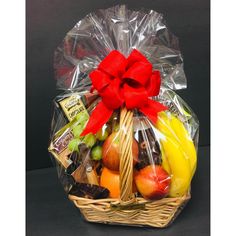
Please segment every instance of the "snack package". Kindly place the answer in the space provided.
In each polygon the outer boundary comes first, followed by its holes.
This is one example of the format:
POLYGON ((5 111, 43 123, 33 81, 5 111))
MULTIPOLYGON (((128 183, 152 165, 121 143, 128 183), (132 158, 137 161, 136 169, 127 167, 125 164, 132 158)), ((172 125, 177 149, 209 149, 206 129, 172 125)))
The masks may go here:
POLYGON ((59 178, 68 196, 75 196, 79 199, 111 199, 130 206, 137 204, 137 199, 150 202, 166 198, 180 198, 189 194, 191 182, 195 172, 197 163, 197 152, 199 125, 197 117, 188 105, 178 96, 174 90, 186 88, 186 79, 183 68, 183 59, 179 49, 178 40, 168 29, 161 14, 151 10, 132 11, 122 5, 91 13, 77 23, 66 35, 62 43, 55 51, 54 64, 57 87, 65 92, 54 99, 54 113, 51 128, 49 150, 57 167, 59 178))

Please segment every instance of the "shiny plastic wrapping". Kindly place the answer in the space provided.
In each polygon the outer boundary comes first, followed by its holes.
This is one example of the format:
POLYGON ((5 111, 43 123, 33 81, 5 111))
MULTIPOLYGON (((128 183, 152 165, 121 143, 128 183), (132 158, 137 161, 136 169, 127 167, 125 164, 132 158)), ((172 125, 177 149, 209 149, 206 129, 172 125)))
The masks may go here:
POLYGON ((75 25, 66 35, 62 43, 56 50, 54 60, 54 65, 57 83, 57 87, 61 89, 78 89, 81 91, 90 90, 91 82, 88 74, 93 71, 109 52, 116 49, 126 56, 135 48, 145 55, 152 64, 154 68, 160 71, 162 76, 162 85, 172 89, 181 89, 186 88, 186 79, 183 67, 183 59, 180 52, 178 39, 168 29, 163 19, 163 15, 152 10, 144 10, 134 11, 128 10, 126 6, 122 5, 103 10, 99 10, 89 14, 75 25))
MULTIPOLYGON (((167 197, 180 197, 188 193, 190 189, 191 181, 196 169, 199 126, 198 119, 190 107, 178 96, 174 90, 186 88, 186 79, 183 67, 183 59, 179 49, 178 40, 168 29, 163 19, 163 15, 152 10, 129 10, 123 5, 91 13, 77 23, 66 35, 61 45, 56 49, 54 59, 55 77, 57 81, 57 88, 64 91, 53 100, 54 112, 51 127, 49 151, 56 165, 59 178, 67 194, 90 199, 120 198, 120 142, 119 133, 123 128, 120 120, 122 106, 113 110, 112 114, 98 131, 82 135, 94 110, 100 103, 102 98, 91 82, 90 73, 98 68, 100 63, 104 60, 111 51, 117 50, 127 58, 133 49, 137 49, 152 65, 152 69, 160 71, 161 83, 159 93, 149 98, 164 105, 168 108, 156 114, 156 123, 138 109, 133 108, 132 127, 133 186, 132 190, 135 196, 150 200, 157 200, 167 197)), ((105 114, 101 113, 101 117, 105 114)))

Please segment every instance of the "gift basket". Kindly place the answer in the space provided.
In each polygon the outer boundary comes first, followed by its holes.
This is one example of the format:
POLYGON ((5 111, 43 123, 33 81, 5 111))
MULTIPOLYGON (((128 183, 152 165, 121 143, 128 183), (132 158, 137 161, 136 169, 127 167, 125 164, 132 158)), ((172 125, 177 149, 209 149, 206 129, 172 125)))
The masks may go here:
POLYGON ((186 89, 186 79, 183 68, 183 59, 179 49, 178 40, 168 29, 161 14, 151 10, 142 9, 138 11, 130 10, 125 6, 121 5, 91 13, 77 23, 66 35, 61 45, 56 49, 54 59, 55 76, 57 81, 57 87, 64 91, 54 99, 54 112, 51 127, 49 151, 57 168, 58 176, 69 198, 80 211, 87 221, 94 222, 142 226, 165 227, 173 221, 183 208, 190 198, 190 191, 191 181, 196 169, 199 125, 197 117, 191 109, 173 90, 186 89))

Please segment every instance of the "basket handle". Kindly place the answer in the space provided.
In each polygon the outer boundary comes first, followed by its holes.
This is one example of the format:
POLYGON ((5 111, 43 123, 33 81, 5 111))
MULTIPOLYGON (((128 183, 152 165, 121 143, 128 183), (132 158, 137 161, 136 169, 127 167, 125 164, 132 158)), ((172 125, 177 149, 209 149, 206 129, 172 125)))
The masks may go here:
POLYGON ((135 198, 134 194, 132 190, 133 188, 133 157, 132 153, 133 135, 133 111, 129 110, 128 111, 126 107, 122 107, 124 108, 121 108, 120 119, 119 140, 120 139, 119 151, 120 159, 120 202, 126 204, 133 203, 135 199, 135 198))

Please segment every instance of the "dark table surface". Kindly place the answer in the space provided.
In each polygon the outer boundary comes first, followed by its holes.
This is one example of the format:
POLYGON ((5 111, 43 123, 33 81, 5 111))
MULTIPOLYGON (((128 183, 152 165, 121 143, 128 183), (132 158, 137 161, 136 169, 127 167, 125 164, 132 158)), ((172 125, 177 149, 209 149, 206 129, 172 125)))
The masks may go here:
POLYGON ((206 236, 210 235, 209 210, 210 206, 209 199, 209 190, 210 186, 209 182, 210 162, 210 147, 199 147, 198 168, 192 182, 192 198, 190 201, 175 221, 170 227, 163 229, 140 227, 114 226, 87 222, 83 219, 80 213, 68 199, 58 180, 55 168, 50 168, 31 171, 27 172, 27 189, 26 212, 27 214, 26 221, 27 236, 44 236, 48 235, 52 236, 89 235, 96 236, 113 235, 111 236, 122 235, 136 236, 143 235, 174 236, 206 236))

